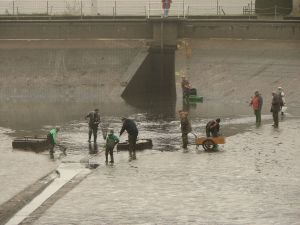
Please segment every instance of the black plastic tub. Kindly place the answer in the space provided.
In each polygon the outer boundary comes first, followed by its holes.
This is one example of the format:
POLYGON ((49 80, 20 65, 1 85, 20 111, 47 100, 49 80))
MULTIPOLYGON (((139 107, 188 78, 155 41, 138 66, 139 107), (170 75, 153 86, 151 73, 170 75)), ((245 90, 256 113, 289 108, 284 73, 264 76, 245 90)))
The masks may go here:
MULTIPOLYGON (((139 150, 152 149, 153 145, 152 140, 150 139, 139 139, 138 141, 137 139, 136 146, 136 150, 139 150)), ((129 142, 127 141, 119 143, 118 142, 117 149, 118 151, 122 151, 129 150, 129 142)))

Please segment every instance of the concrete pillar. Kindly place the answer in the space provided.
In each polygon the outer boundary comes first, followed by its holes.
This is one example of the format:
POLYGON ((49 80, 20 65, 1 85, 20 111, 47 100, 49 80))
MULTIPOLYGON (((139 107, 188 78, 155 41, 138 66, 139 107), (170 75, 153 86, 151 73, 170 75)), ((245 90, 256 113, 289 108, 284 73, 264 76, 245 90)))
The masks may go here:
POLYGON ((157 46, 158 47, 163 48, 166 46, 177 46, 178 30, 178 23, 171 20, 160 19, 158 20, 153 21, 153 46, 157 46))
POLYGON ((292 15, 295 16, 300 16, 300 0, 293 0, 293 6, 292 15))
POLYGON ((173 23, 168 20, 162 19, 152 21, 153 25, 153 40, 148 51, 148 55, 142 63, 139 63, 139 67, 128 83, 122 94, 122 96, 126 101, 135 105, 140 104, 138 103, 147 105, 163 103, 167 106, 174 106, 176 101, 175 65, 175 52, 177 48, 178 27, 177 23, 173 23))

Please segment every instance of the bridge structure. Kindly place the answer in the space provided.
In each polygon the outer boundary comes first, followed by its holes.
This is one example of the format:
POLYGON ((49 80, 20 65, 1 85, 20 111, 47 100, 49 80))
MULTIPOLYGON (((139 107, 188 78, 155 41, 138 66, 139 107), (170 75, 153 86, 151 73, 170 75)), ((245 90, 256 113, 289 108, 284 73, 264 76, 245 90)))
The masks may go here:
POLYGON ((196 39, 207 38, 255 39, 270 39, 293 40, 300 40, 300 22, 292 20, 265 21, 259 20, 249 20, 249 18, 231 19, 195 19, 173 18, 163 18, 145 19, 129 18, 99 19, 91 18, 83 20, 80 18, 62 18, 61 17, 53 20, 30 18, 15 20, 10 19, 0 20, 0 40, 14 39, 63 40, 73 40, 78 39, 82 40, 103 39, 143 39, 147 40, 148 44, 146 48, 141 50, 137 56, 132 61, 122 79, 121 84, 123 90, 122 97, 129 102, 137 102, 137 100, 154 100, 175 101, 176 97, 175 74, 175 52, 177 48, 178 40, 188 38, 196 39))

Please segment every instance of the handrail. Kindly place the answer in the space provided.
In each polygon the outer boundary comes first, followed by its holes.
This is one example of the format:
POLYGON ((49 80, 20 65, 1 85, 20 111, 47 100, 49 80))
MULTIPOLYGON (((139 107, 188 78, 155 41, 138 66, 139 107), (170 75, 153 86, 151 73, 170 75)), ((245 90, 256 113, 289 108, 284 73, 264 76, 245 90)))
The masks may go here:
MULTIPOLYGON (((111 16, 115 17, 120 16, 143 16, 146 18, 161 16, 163 16, 163 12, 161 0, 78 0, 67 0, 63 1, 59 0, 0 0, 0 15, 15 16, 19 15, 38 16, 42 15, 53 16, 81 16, 82 18, 85 16, 111 16)), ((244 0, 243 3, 237 3, 242 0, 216 0, 216 4, 205 4, 200 1, 195 1, 194 3, 190 3, 191 0, 173 0, 168 15, 172 17, 185 18, 191 16, 199 16, 203 15, 207 16, 211 15, 216 16, 220 16, 224 15, 228 16, 233 15, 276 15, 275 16, 283 15, 282 11, 287 10, 285 11, 291 10, 290 8, 278 7, 279 6, 264 8, 256 8, 253 0, 244 0)))
MULTIPOLYGON (((59 0, 0 0, 0 15, 15 15, 17 10, 21 14, 43 14, 64 15, 76 15, 80 14, 89 15, 122 15, 125 11, 133 15, 139 14, 140 15, 145 15, 145 8, 148 12, 147 17, 152 15, 148 13, 154 10, 151 9, 160 9, 162 13, 162 7, 161 0, 87 0, 67 0, 63 1, 59 0)), ((191 9, 212 7, 210 4, 204 4, 200 2, 191 4, 188 2, 192 0, 173 0, 173 3, 171 4, 170 13, 177 16, 184 17, 189 8, 191 9)), ((220 6, 226 4, 226 0, 216 0, 220 6)), ((230 0, 233 1, 239 2, 242 0, 230 0)), ((242 9, 240 2, 238 8, 242 9)), ((249 2, 252 0, 244 0, 249 2)), ((229 7, 233 9, 233 5, 229 7)))

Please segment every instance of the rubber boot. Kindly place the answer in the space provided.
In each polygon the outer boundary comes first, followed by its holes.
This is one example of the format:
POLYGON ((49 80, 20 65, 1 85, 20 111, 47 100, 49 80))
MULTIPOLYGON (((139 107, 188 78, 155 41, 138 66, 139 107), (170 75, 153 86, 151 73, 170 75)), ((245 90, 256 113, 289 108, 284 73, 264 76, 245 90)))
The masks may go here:
POLYGON ((114 164, 112 163, 114 163, 114 158, 113 154, 110 154, 111 159, 110 163, 114 164))
POLYGON ((130 150, 129 153, 129 162, 133 160, 132 152, 130 150))
POLYGON ((108 152, 105 152, 105 155, 106 159, 105 163, 108 164, 108 152))
POLYGON ((135 160, 136 160, 136 153, 137 152, 133 151, 132 159, 135 160))

